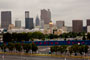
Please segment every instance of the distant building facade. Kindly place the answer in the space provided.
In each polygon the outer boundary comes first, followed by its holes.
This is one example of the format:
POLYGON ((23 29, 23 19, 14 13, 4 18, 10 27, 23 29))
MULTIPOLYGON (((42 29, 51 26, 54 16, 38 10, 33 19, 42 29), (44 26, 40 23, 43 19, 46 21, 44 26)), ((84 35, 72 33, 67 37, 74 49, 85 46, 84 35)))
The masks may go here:
POLYGON ((44 29, 44 21, 42 19, 40 23, 40 28, 43 29, 44 29))
POLYGON ((40 21, 38 16, 37 15, 35 22, 37 23, 34 25, 39 26, 40 25, 40 21))
POLYGON ((59 29, 65 26, 65 25, 64 21, 56 21, 56 25, 58 29, 59 29))
POLYGON ((83 32, 83 20, 73 20, 72 23, 73 32, 83 32))
POLYGON ((14 24, 9 24, 8 30, 14 29, 15 28, 14 24))
POLYGON ((87 19, 86 23, 88 27, 89 25, 90 27, 90 19, 87 19))
POLYGON ((25 11, 25 29, 33 29, 34 27, 33 18, 30 18, 29 15, 29 11, 25 11))
POLYGON ((34 27, 33 18, 25 18, 25 28, 28 29, 33 29, 34 27))
POLYGON ((87 32, 90 33, 90 26, 87 26, 87 32))
POLYGON ((67 32, 72 32, 72 27, 68 26, 70 27, 67 27, 67 32))
POLYGON ((20 20, 16 20, 15 23, 15 27, 17 28, 21 28, 21 21, 20 20))
POLYGON ((10 23, 11 25, 11 11, 2 11, 1 14, 1 28, 8 29, 9 25, 10 23))
POLYGON ((25 18, 29 18, 29 11, 25 11, 25 18))
POLYGON ((51 20, 51 12, 49 8, 48 10, 42 9, 41 12, 41 20, 45 21, 44 22, 44 24, 49 24, 49 23, 51 20))

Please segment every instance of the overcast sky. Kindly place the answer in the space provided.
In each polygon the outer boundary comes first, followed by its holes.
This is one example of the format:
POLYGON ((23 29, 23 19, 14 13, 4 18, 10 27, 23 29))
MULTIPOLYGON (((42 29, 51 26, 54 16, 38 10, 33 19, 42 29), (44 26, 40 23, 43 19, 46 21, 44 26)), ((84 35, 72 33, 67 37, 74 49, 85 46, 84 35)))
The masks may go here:
POLYGON ((0 11, 4 11, 2 10, 7 11, 12 11, 12 15, 13 25, 14 23, 14 22, 16 19, 17 18, 21 20, 22 22, 23 27, 24 25, 24 23, 25 19, 24 21, 25 16, 25 12, 26 10, 30 11, 30 17, 34 17, 34 20, 38 14, 40 17, 40 10, 43 9, 50 9, 52 14, 52 20, 55 24, 55 21, 60 20, 64 20, 66 25, 69 26, 73 25, 71 24, 73 19, 79 19, 84 21, 84 25, 86 25, 86 19, 90 19, 90 0, 0 0, 0 11))

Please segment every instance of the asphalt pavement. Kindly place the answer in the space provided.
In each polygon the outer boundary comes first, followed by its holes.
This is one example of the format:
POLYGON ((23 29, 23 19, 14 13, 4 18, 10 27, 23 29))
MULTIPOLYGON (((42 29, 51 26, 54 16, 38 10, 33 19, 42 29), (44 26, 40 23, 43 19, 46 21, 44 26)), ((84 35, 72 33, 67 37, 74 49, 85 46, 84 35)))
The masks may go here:
MULTIPOLYGON (((0 55, 0 60, 65 60, 65 58, 54 57, 42 56, 24 56, 12 55, 4 55, 4 58, 2 57, 3 55, 0 55)), ((75 58, 66 58, 66 60, 87 60, 89 59, 85 59, 75 58)))

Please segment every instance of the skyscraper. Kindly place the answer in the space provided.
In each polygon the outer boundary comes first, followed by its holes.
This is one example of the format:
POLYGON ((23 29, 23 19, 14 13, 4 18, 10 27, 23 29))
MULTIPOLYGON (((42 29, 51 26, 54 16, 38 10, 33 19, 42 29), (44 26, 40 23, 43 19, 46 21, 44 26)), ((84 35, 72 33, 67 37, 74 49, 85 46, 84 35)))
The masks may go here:
POLYGON ((1 28, 7 29, 9 26, 10 23, 11 25, 11 11, 2 11, 1 14, 1 28))
POLYGON ((34 27, 33 18, 30 18, 29 15, 29 11, 25 11, 25 28, 28 29, 33 29, 34 27))
POLYGON ((87 19, 87 23, 86 21, 87 26, 90 26, 90 19, 87 19))
POLYGON ((56 21, 56 25, 58 29, 59 29, 65 26, 65 25, 64 21, 56 21))
POLYGON ((21 21, 20 20, 16 20, 15 23, 15 27, 20 28, 21 28, 21 21))
POLYGON ((28 29, 33 29, 34 28, 33 19, 34 18, 25 18, 25 28, 28 29))
POLYGON ((37 23, 34 25, 39 26, 40 24, 39 17, 37 15, 36 20, 35 22, 37 23))
POLYGON ((87 32, 90 32, 89 29, 90 31, 90 19, 87 19, 86 24, 86 28, 87 32))
POLYGON ((25 18, 29 18, 29 11, 25 11, 25 18))
POLYGON ((83 21, 81 20, 73 20, 72 23, 73 32, 83 32, 83 21))
POLYGON ((44 20, 41 20, 40 24, 40 28, 43 29, 44 29, 44 20))
POLYGON ((49 24, 49 23, 51 20, 51 13, 49 9, 47 10, 43 9, 42 11, 41 9, 41 20, 44 20, 44 24, 49 24))

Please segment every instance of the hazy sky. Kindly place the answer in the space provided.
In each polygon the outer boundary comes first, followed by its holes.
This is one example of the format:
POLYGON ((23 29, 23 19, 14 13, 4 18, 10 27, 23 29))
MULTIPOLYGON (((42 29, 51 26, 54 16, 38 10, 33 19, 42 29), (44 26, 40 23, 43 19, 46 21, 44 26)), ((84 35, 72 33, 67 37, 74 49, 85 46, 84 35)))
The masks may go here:
POLYGON ((84 20, 84 25, 86 25, 86 24, 85 20, 90 18, 90 0, 0 0, 0 11, 4 11, 2 10, 9 11, 7 10, 12 11, 12 15, 13 25, 14 23, 14 22, 16 19, 17 18, 21 20, 22 22, 23 27, 24 25, 24 23, 25 19, 24 21, 25 16, 25 12, 26 10, 30 11, 30 17, 34 17, 34 20, 38 14, 40 17, 40 10, 43 9, 50 9, 52 14, 52 20, 55 24, 55 21, 60 20, 65 20, 65 24, 69 26, 73 25, 71 24, 73 19, 79 19, 84 20))

